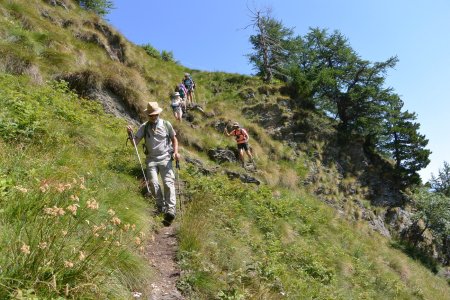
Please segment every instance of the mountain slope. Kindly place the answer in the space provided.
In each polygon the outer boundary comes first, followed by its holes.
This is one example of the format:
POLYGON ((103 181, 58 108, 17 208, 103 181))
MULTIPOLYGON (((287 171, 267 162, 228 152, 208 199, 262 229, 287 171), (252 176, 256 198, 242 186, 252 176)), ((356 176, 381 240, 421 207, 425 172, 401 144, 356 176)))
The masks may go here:
MULTIPOLYGON (((125 144, 125 123, 137 124, 147 101, 158 101, 164 108, 163 116, 174 124, 180 140, 183 159, 180 175, 186 186, 182 194, 183 209, 174 226, 179 226, 179 244, 178 260, 183 273, 177 287, 190 299, 352 299, 447 299, 450 291, 447 282, 393 247, 391 240, 380 236, 358 218, 341 217, 360 213, 356 200, 367 206, 367 190, 353 177, 339 178, 322 156, 320 136, 308 143, 312 130, 305 137, 292 135, 289 141, 279 139, 289 133, 286 126, 296 115, 278 83, 267 87, 256 78, 234 74, 191 71, 198 85, 196 100, 206 112, 191 110, 188 116, 189 122, 175 123, 170 111, 168 96, 185 70, 182 66, 148 56, 143 49, 132 44, 96 16, 80 9, 72 1, 56 1, 54 6, 44 1, 1 1, 0 6, 0 89, 1 93, 0 134, 1 163, 0 170, 0 299, 37 296, 41 298, 58 297, 85 299, 128 299, 135 290, 149 295, 153 272, 143 256, 143 246, 153 230, 160 227, 160 220, 152 215, 152 203, 142 196, 139 167, 133 148, 125 144), (229 120, 238 121, 250 132, 252 145, 257 157, 257 170, 240 168, 233 162, 217 163, 210 150, 235 150, 234 141, 223 136, 222 132, 229 120), (351 196, 338 188, 342 183, 357 191, 351 196), (251 176, 261 185, 245 184, 251 176), (338 212, 324 203, 337 204, 338 212), (340 206, 344 198, 350 204, 340 206)), ((328 119, 304 113, 308 125, 321 127, 320 132, 333 135, 328 119)))

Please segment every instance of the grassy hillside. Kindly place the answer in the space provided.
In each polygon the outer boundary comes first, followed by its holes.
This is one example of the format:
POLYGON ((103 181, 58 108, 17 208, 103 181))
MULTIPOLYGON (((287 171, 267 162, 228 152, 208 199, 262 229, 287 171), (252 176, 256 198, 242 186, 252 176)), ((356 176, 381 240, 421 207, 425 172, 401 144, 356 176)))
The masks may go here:
POLYGON ((55 83, 35 86, 27 78, 1 74, 0 81, 2 104, 0 135, 1 160, 0 173, 0 228, 0 296, 1 300, 23 293, 84 298, 109 298, 113 295, 125 299, 130 288, 144 285, 149 271, 143 258, 139 255, 142 245, 141 241, 151 227, 148 205, 142 198, 134 175, 137 171, 132 157, 125 146, 123 137, 117 133, 124 128, 124 121, 105 115, 98 104, 80 98, 68 91, 64 84, 55 83))
MULTIPOLYGON (((446 281, 393 247, 390 241, 371 230, 364 221, 349 221, 306 189, 303 183, 320 161, 316 151, 321 145, 304 143, 301 151, 271 137, 276 131, 272 125, 263 127, 252 121, 251 112, 259 109, 268 116, 269 122, 284 122, 294 114, 287 106, 279 105, 290 100, 279 92, 280 85, 265 86, 256 78, 234 74, 191 71, 197 83, 196 100, 207 113, 191 111, 190 122, 175 123, 169 108, 169 94, 185 70, 182 66, 150 57, 139 47, 130 43, 98 17, 80 9, 70 1, 63 1, 68 8, 48 5, 46 1, 0 0, 0 189, 0 299, 21 298, 52 299, 130 299, 132 291, 148 292, 152 281, 152 271, 143 255, 143 245, 162 221, 152 215, 153 204, 142 196, 140 169, 133 148, 125 144, 125 119, 104 112, 105 105, 86 99, 107 94, 125 107, 123 115, 141 116, 146 101, 158 101, 164 108, 163 116, 175 125, 181 144, 181 153, 184 158, 197 159, 211 173, 207 177, 198 167, 183 160, 180 177, 186 182, 183 194, 183 213, 172 226, 178 226, 179 245, 178 260, 183 272, 177 287, 190 299, 446 299, 450 297, 450 289, 446 281), (234 149, 234 139, 224 137, 220 129, 230 120, 237 121, 249 130, 259 169, 253 173, 233 163, 217 164, 208 157, 208 149, 227 148, 234 149), (226 171, 254 176, 261 181, 261 185, 244 184, 225 175, 226 171)), ((336 187, 335 172, 327 172, 321 184, 331 198, 347 199, 350 211, 354 201, 336 187)), ((310 122, 325 132, 328 121, 311 115, 310 122)), ((345 178, 345 183, 358 191, 358 197, 365 194, 364 188, 357 185, 354 178, 345 178)))

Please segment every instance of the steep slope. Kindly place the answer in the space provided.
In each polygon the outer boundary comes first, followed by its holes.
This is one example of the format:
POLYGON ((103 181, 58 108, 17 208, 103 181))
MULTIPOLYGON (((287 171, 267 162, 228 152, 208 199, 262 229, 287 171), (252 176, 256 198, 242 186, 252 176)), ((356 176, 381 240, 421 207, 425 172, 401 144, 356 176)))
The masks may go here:
POLYGON ((188 122, 175 123, 170 111, 168 96, 185 70, 182 66, 150 57, 139 47, 130 43, 103 20, 79 8, 71 1, 2 1, 0 5, 0 89, 1 93, 0 134, 1 163, 0 170, 0 299, 22 297, 96 299, 128 299, 135 291, 151 296, 152 271, 145 259, 144 246, 152 231, 160 227, 160 220, 152 215, 152 203, 142 196, 139 184, 140 170, 131 147, 125 145, 125 123, 139 123, 146 101, 158 101, 165 109, 163 116, 174 123, 182 146, 183 161, 180 176, 185 185, 181 198, 183 205, 182 213, 173 226, 179 226, 178 262, 182 270, 178 286, 185 296, 192 299, 330 299, 380 299, 447 299, 450 292, 447 282, 391 246, 391 241, 380 236, 357 217, 349 221, 341 216, 360 215, 359 203, 366 206, 368 190, 354 177, 339 178, 339 171, 326 161, 324 147, 314 129, 320 128, 320 135, 332 136, 332 128, 325 117, 303 114, 303 125, 311 129, 293 131, 290 125, 300 113, 292 108, 280 85, 266 86, 256 78, 234 74, 191 71, 198 85, 196 101, 206 111, 191 110, 187 117, 188 122), (250 167, 243 169, 232 161, 221 161, 213 154, 222 151, 235 151, 234 142, 221 134, 230 120, 238 121, 249 130, 257 160, 257 170, 250 167), (323 202, 337 206, 337 212, 323 202))

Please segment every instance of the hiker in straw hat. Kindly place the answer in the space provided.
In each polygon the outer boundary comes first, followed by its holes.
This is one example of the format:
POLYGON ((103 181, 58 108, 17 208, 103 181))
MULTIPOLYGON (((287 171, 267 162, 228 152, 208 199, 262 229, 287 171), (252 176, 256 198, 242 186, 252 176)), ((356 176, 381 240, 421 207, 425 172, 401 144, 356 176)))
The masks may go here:
MULTIPOLYGON (((164 213, 165 222, 170 224, 175 217, 176 213, 176 203, 175 176, 172 164, 172 159, 179 160, 180 156, 178 152, 178 141, 174 130, 170 122, 162 119, 159 116, 162 111, 157 102, 148 102, 145 112, 148 116, 148 121, 141 125, 134 136, 134 140, 137 145, 144 137, 147 172, 147 176, 149 179, 149 186, 152 194, 156 201, 157 209, 159 213, 164 213), (164 190, 162 191, 158 178, 159 173, 163 183, 164 190)), ((133 130, 130 124, 127 128, 128 134, 133 134, 133 130)))

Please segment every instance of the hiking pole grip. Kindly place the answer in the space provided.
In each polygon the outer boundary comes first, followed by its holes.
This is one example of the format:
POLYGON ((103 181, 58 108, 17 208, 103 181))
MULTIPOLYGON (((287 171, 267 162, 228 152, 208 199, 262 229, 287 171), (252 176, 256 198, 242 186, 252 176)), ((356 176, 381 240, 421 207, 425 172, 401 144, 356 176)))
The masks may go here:
POLYGON ((180 165, 179 160, 176 160, 176 169, 180 169, 180 165))

